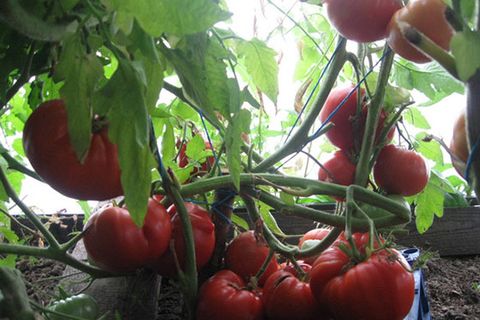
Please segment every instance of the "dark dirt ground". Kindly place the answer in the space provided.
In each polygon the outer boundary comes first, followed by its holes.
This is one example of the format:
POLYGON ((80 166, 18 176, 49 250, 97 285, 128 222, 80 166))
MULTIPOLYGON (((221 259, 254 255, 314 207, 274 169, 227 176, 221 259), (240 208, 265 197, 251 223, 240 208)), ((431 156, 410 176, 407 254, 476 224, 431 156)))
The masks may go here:
MULTIPOLYGON (((432 318, 436 320, 453 320, 480 319, 480 255, 471 257, 460 257, 432 258, 422 269, 426 281, 432 318)), ((63 265, 47 260, 22 258, 17 264, 17 268, 23 273, 29 295, 38 302, 46 306, 56 290, 57 279, 48 280, 49 278, 61 276, 63 269, 63 265)), ((159 320, 181 320, 180 295, 169 279, 163 279, 158 312, 159 320)))

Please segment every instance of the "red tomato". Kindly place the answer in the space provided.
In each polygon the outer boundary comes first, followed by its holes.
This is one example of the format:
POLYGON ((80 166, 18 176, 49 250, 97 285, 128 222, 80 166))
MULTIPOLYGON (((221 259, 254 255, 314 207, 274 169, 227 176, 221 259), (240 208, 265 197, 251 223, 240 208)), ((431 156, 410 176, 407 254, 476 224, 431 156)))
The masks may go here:
POLYGON ((86 231, 83 239, 88 256, 94 263, 103 269, 114 272, 132 271, 151 262, 163 255, 167 249, 171 237, 172 229, 170 219, 163 205, 152 199, 149 199, 147 213, 142 228, 138 228, 134 223, 127 209, 118 207, 109 207, 102 211, 91 216, 84 228, 86 231))
MULTIPOLYGON (((327 131, 326 136, 333 145, 343 150, 348 151, 360 146, 365 126, 366 117, 368 112, 368 109, 365 103, 365 89, 361 88, 361 94, 362 110, 359 125, 354 125, 354 120, 357 113, 357 97, 358 89, 353 93, 331 119, 330 121, 334 126, 327 131), (357 143, 354 142, 357 137, 357 143)), ((327 119, 350 93, 354 89, 353 85, 345 87, 340 87, 332 89, 320 113, 320 119, 323 124, 327 119)), ((385 119, 387 118, 387 114, 383 110, 380 115, 379 123, 376 132, 376 137, 378 138, 384 126, 385 119)), ((387 142, 393 138, 394 128, 392 128, 387 135, 387 142)))
MULTIPOLYGON (((310 244, 314 245, 318 241, 322 240, 330 233, 330 229, 324 228, 317 228, 307 231, 299 240, 299 241, 298 245, 301 250, 305 242, 305 244, 310 244)), ((307 257, 306 258, 305 256, 304 261, 309 264, 313 264, 318 255, 307 257)))
POLYGON ((359 42, 370 42, 380 40, 385 38, 387 34, 387 26, 394 13, 402 7, 401 0, 365 0, 361 1, 355 0, 325 0, 326 9, 329 19, 338 32, 347 39, 359 42))
POLYGON ((381 151, 374 166, 374 177, 376 184, 390 194, 399 194, 405 196, 411 196, 417 194, 423 190, 428 183, 429 175, 425 161, 419 154, 414 151, 408 150, 391 145, 386 145, 381 151))
POLYGON ((263 319, 263 305, 258 292, 253 292, 245 289, 245 283, 241 277, 229 270, 221 270, 211 277, 201 286, 198 297, 198 301, 196 315, 196 320, 259 320, 263 319))
POLYGON ((458 158, 451 157, 452 163, 457 172, 463 177, 465 174, 465 169, 469 154, 469 150, 467 141, 465 123, 465 111, 463 111, 457 119, 454 126, 453 131, 452 139, 450 145, 450 151, 458 158))
MULTIPOLYGON (((195 247, 196 267, 199 269, 207 264, 210 259, 215 247, 215 231, 214 225, 209 215, 208 211, 199 206, 185 201, 185 206, 189 214, 192 225, 195 247)), ((173 219, 173 230, 172 239, 174 242, 175 253, 180 265, 183 269, 185 265, 185 244, 180 216, 175 211, 173 219)), ((164 255, 158 258, 152 265, 153 269, 163 276, 170 277, 175 277, 177 271, 173 254, 169 248, 164 255)))
MULTIPOLYGON (((318 178, 319 180, 346 186, 353 184, 355 176, 356 167, 344 153, 342 150, 340 150, 335 152, 332 158, 323 164, 323 167, 319 167, 318 178)), ((346 199, 339 197, 333 197, 338 201, 343 201, 346 199)))
POLYGON ((85 200, 103 200, 110 199, 123 194, 120 178, 120 170, 117 153, 117 147, 109 141, 106 127, 97 132, 92 133, 90 147, 83 164, 78 160, 71 144, 68 132, 66 109, 62 100, 53 100, 43 103, 33 112, 25 124, 23 135, 23 145, 26 155, 35 171, 39 174, 46 183, 59 192, 69 197, 85 200))
POLYGON ((303 282, 291 273, 283 270, 278 270, 269 277, 264 285, 263 298, 265 311, 269 319, 282 320, 289 320, 293 319, 300 320, 315 320, 328 319, 327 316, 323 317, 319 305, 313 296, 308 282, 303 282))
MULTIPOLYGON (((227 247, 225 255, 225 263, 228 268, 248 281, 251 277, 255 276, 266 259, 270 250, 265 241, 261 236, 254 233, 254 231, 248 231, 242 233, 233 240, 227 247)), ((279 264, 273 256, 264 273, 257 282, 262 285, 271 274, 279 269, 279 264)))
MULTIPOLYGON (((212 156, 208 157, 207 157, 206 161, 202 163, 197 165, 193 170, 191 174, 192 176, 197 175, 202 175, 210 171, 211 168, 213 168, 215 162, 215 158, 212 156), (200 172, 199 170, 200 167, 200 172)), ((178 163, 180 168, 184 168, 188 166, 190 162, 188 156, 187 158, 186 152, 187 144, 183 143, 180 150, 179 154, 178 163)), ((205 144, 205 149, 208 150, 212 150, 212 147, 210 143, 206 141, 205 144)))
MULTIPOLYGON (((393 249, 375 251, 370 257, 363 261, 354 263, 351 258, 335 244, 322 253, 315 263, 310 273, 311 277, 310 284, 313 295, 322 307, 328 309, 335 320, 361 320, 365 319, 374 320, 402 320, 408 313, 412 305, 414 297, 414 278, 412 273, 408 271, 408 264, 400 253, 393 249)), ((368 237, 357 236, 353 238, 361 252, 365 252, 365 247, 368 237)))
POLYGON ((398 54, 404 58, 417 63, 424 63, 432 60, 420 52, 410 44, 403 35, 400 29, 401 23, 408 23, 424 34, 434 42, 445 50, 449 50, 450 44, 450 40, 455 32, 445 18, 445 12, 446 6, 443 0, 411 0, 407 6, 397 11, 391 20, 388 26, 388 37, 387 41, 390 47, 398 54))

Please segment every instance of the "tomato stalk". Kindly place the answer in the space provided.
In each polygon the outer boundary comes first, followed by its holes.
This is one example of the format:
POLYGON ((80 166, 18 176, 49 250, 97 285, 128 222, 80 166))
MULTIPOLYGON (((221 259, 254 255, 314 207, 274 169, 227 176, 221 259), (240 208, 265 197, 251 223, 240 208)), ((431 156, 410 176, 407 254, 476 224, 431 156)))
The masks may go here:
POLYGON ((264 261, 257 272, 254 277, 254 288, 256 288, 258 281, 263 275, 267 269, 271 261, 271 260, 274 256, 275 252, 273 248, 271 246, 268 254, 264 261))
POLYGON ((324 79, 321 89, 312 107, 306 116, 303 122, 298 129, 285 144, 281 147, 269 157, 263 161, 252 170, 254 172, 263 172, 265 171, 289 155, 302 149, 308 141, 310 129, 318 118, 318 116, 327 98, 330 91, 334 85, 339 73, 341 70, 346 60, 346 40, 340 37, 337 46, 335 56, 332 58, 324 79))
POLYGON ((410 42, 413 46, 424 54, 436 61, 452 76, 457 79, 459 78, 456 68, 455 58, 449 53, 439 46, 425 35, 409 24, 405 22, 399 23, 400 29, 405 38, 410 42))
POLYGON ((479 149, 480 141, 480 128, 477 123, 480 123, 480 70, 477 70, 474 76, 467 81, 466 86, 466 91, 467 105, 466 116, 467 138, 470 153, 467 165, 467 172, 468 176, 473 178, 472 184, 478 200, 480 197, 480 154, 479 149), (468 172, 470 168, 471 173, 468 172))
POLYGON ((168 170, 164 167, 156 141, 156 137, 152 120, 150 118, 150 147, 156 159, 158 165, 157 169, 162 179, 162 185, 168 196, 175 206, 176 210, 179 215, 182 227, 185 244, 185 271, 178 269, 178 275, 182 289, 184 295, 187 315, 188 319, 194 319, 196 300, 198 285, 195 250, 193 232, 192 226, 188 212, 185 207, 183 199, 180 193, 180 186, 176 180, 173 171, 168 170))
POLYGON ((377 128, 384 99, 385 93, 385 89, 388 83, 388 79, 393 62, 394 54, 388 46, 387 44, 384 49, 383 59, 380 70, 374 96, 371 101, 367 115, 360 152, 360 153, 355 176, 355 184, 362 186, 366 186, 371 169, 370 163, 376 138, 375 130, 377 128))

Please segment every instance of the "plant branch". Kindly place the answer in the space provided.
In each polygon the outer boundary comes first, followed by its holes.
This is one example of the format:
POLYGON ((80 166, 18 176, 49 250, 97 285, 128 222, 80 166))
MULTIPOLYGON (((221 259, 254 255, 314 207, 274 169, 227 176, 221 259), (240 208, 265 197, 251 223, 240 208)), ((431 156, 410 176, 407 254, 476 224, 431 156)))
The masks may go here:
POLYGON ((27 217, 32 223, 42 234, 52 248, 59 249, 60 245, 56 239, 53 235, 48 229, 48 228, 44 226, 39 217, 33 212, 22 202, 13 189, 8 180, 4 171, 0 166, 0 180, 7 194, 24 213, 27 217))
MULTIPOLYGON (((15 170, 33 178, 41 182, 43 182, 42 178, 35 172, 26 167, 16 159, 12 156, 5 150, 4 152, 1 152, 1 156, 7 161, 8 167, 10 169, 15 170)), ((0 144, 0 148, 3 149, 3 148, 0 144)))
POLYGON ((452 76, 457 79, 459 78, 456 68, 455 58, 450 54, 431 40, 429 38, 406 22, 402 22, 399 26, 402 33, 407 40, 417 49, 432 59, 436 61, 452 76))
POLYGON ((375 133, 380 116, 380 112, 381 112, 385 94, 385 89, 388 83, 388 79, 393 62, 394 52, 386 45, 384 49, 384 57, 381 65, 374 97, 373 98, 368 109, 367 118, 361 146, 359 159, 357 165, 355 177, 355 184, 362 186, 366 186, 370 172, 370 161, 373 151, 376 135, 375 133))

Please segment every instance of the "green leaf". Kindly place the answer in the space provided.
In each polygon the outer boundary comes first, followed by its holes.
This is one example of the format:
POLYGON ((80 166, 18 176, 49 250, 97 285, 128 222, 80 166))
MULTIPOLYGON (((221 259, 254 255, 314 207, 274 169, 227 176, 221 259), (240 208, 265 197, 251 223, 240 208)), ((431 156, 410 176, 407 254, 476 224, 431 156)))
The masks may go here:
POLYGON ((255 38, 249 41, 242 41, 237 44, 237 53, 240 58, 243 58, 246 68, 252 79, 252 82, 276 104, 278 93, 278 65, 275 59, 277 53, 263 42, 255 38))
POLYGON ((183 120, 191 120, 196 122, 200 120, 199 116, 197 111, 179 99, 175 99, 170 106, 172 115, 179 117, 183 120))
POLYGON ((280 199, 284 201, 287 205, 294 205, 295 203, 295 199, 292 195, 282 191, 281 193, 280 191, 280 199))
POLYGON ((465 31, 456 33, 451 40, 451 49, 455 58, 457 69, 460 79, 466 82, 471 78, 480 67, 480 34, 466 29, 465 31))
POLYGON ((261 216, 263 221, 266 225, 272 232, 278 236, 283 237, 287 236, 285 234, 280 228, 271 212, 272 208, 269 206, 261 202, 259 202, 259 212, 261 216))
POLYGON ((424 129, 429 129, 431 128, 429 124, 427 119, 423 116, 419 109, 414 107, 410 107, 402 115, 405 120, 412 125, 417 128, 424 129))
POLYGON ((402 59, 401 62, 394 64, 392 77, 398 86, 408 90, 416 89, 431 100, 423 105, 431 105, 454 93, 464 93, 464 88, 463 84, 452 77, 442 68, 436 63, 429 64, 425 67, 422 67, 402 59))
POLYGON ((88 220, 90 217, 92 212, 90 207, 87 201, 77 201, 78 204, 82 210, 84 214, 84 218, 83 223, 85 224, 88 220))
POLYGON ((239 216, 235 214, 232 214, 231 219, 234 224, 240 227, 245 230, 249 230, 249 226, 247 222, 242 218, 239 216))
POLYGON ((110 107, 107 114, 109 122, 109 139, 118 146, 119 161, 121 170, 121 180, 125 195, 125 202, 136 225, 141 226, 146 213, 151 181, 151 170, 153 166, 153 159, 149 147, 147 108, 145 98, 145 86, 136 68, 128 61, 120 60, 117 69, 108 83, 96 97, 95 103, 110 107))
POLYGON ((91 132, 91 124, 92 112, 91 107, 93 94, 96 84, 103 74, 103 67, 94 53, 87 54, 79 35, 75 35, 66 41, 56 71, 55 78, 58 80, 65 80, 63 85, 60 90, 60 93, 65 102, 68 118, 68 126, 70 139, 78 158, 83 161, 90 146, 91 132))
POLYGON ((230 105, 232 95, 230 91, 232 87, 226 71, 226 65, 224 61, 228 56, 228 53, 214 40, 207 38, 203 34, 187 37, 181 48, 171 50, 163 47, 162 52, 166 57, 174 66, 177 74, 182 84, 184 93, 189 102, 201 109, 206 116, 212 121, 215 126, 220 127, 223 125, 217 120, 216 111, 217 111, 229 120, 230 116, 230 105))
POLYGON ((439 185, 441 183, 436 175, 432 175, 425 189, 417 196, 415 213, 416 215, 416 225, 418 232, 422 234, 428 230, 432 225, 434 220, 434 216, 441 217, 443 216, 444 191, 439 185))
POLYGON ((211 0, 146 0, 142 1, 132 0, 111 0, 118 11, 128 13, 135 17, 143 29, 152 36, 159 37, 164 33, 173 34, 179 36, 197 33, 205 31, 211 27, 216 23, 227 19, 232 15, 228 12, 222 10, 218 4, 211 0))
POLYGON ((242 170, 241 165, 241 147, 243 143, 241 136, 242 132, 249 133, 249 129, 251 120, 251 115, 249 111, 245 110, 241 110, 239 113, 234 116, 232 120, 229 124, 226 130, 225 137, 225 143, 227 159, 227 164, 232 182, 236 190, 239 191, 240 189, 240 174, 242 170))
POLYGON ((417 151, 427 158, 433 160, 437 164, 443 164, 443 155, 441 147, 439 143, 435 140, 431 140, 427 142, 422 140, 428 135, 423 132, 416 135, 416 144, 415 150, 417 151))

